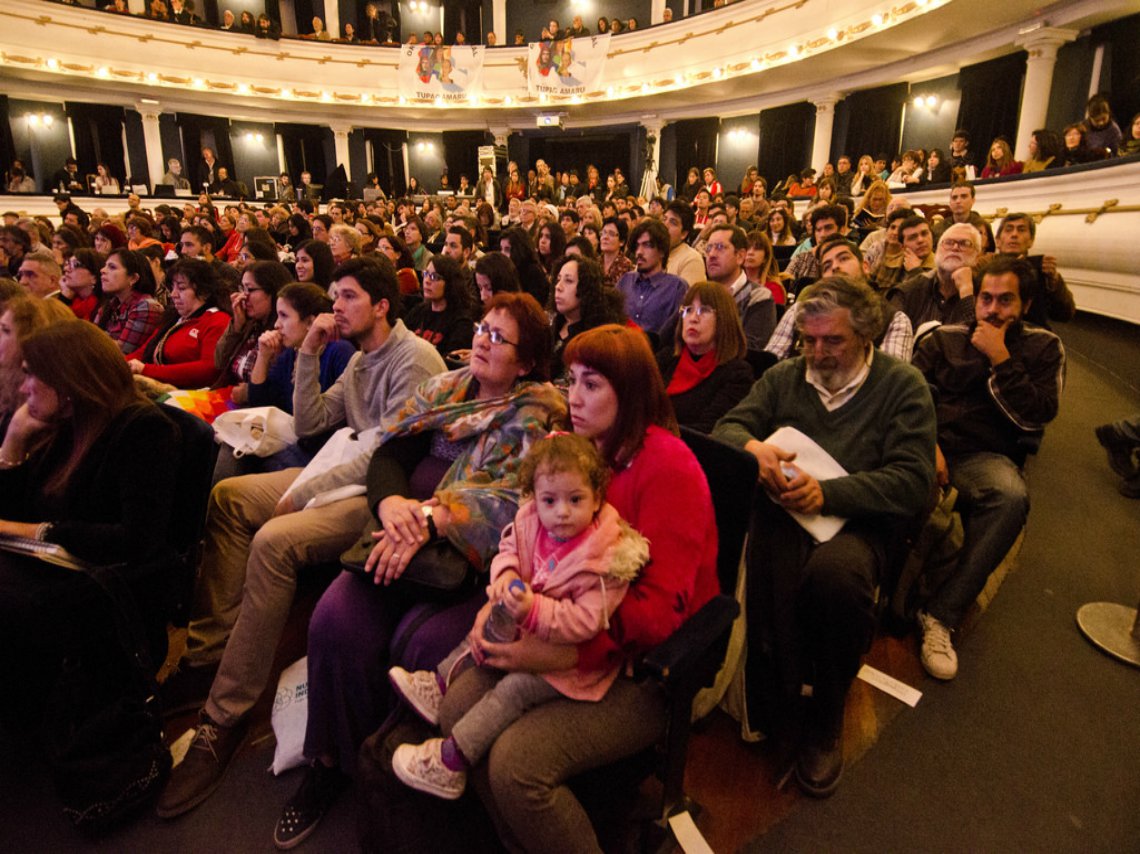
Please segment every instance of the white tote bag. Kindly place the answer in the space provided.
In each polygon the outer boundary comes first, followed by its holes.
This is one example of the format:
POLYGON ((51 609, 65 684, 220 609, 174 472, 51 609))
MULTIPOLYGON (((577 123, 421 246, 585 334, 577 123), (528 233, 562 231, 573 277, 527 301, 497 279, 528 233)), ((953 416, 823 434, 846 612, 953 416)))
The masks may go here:
POLYGON ((254 407, 223 412, 216 417, 213 423, 216 439, 230 446, 236 459, 248 454, 260 457, 268 457, 297 442, 293 417, 277 407, 254 407))

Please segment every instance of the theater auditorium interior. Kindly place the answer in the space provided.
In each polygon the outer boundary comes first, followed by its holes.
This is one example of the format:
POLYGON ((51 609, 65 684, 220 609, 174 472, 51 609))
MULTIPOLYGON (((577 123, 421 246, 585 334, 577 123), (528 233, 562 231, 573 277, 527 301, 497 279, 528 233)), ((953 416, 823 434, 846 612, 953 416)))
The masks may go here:
MULTIPOLYGON (((324 252, 328 267, 306 279, 324 286, 341 254, 305 243, 332 234, 352 255, 385 254, 412 279, 411 301, 432 306, 425 259, 479 291, 482 262, 521 232, 550 296, 544 308, 559 330, 556 246, 574 245, 638 279, 643 244, 607 249, 607 229, 644 236, 677 199, 697 210, 685 241, 713 264, 715 219, 766 248, 777 318, 813 295, 801 273, 828 246, 814 213, 840 208, 840 230, 887 274, 941 269, 936 243, 915 256, 897 207, 924 218, 936 241, 953 222, 976 222, 981 254, 1003 253, 1003 220, 1023 211, 1032 227, 1026 252, 1038 278, 1070 291, 1076 312, 1046 319, 1062 353, 1058 408, 1022 466, 1030 497, 1027 522, 953 632, 957 676, 934 678, 913 615, 892 620, 890 591, 876 587, 875 627, 861 660, 873 672, 850 683, 841 721, 842 784, 812 798, 786 745, 742 725, 742 649, 756 651, 751 637, 733 636, 715 704, 669 719, 689 733, 678 812, 693 823, 664 821, 658 755, 637 776, 612 775, 622 814, 597 820, 603 850, 1135 852, 1140 838, 1140 473, 1140 274, 1140 7, 1132 0, 897 0, 109 0, 5 0, 0 11, 0 208, 7 227, 31 229, 41 247, 0 240, 7 274, 35 296, 58 297, 80 317, 80 268, 108 286, 104 261, 151 249, 152 266, 192 276, 179 257, 205 215, 225 298, 216 307, 232 330, 264 287, 248 266, 285 262, 287 286, 324 252), (475 235, 461 247, 475 274, 448 262, 451 219, 475 235), (43 252, 57 284, 40 294, 27 262, 43 252), (241 234, 253 229, 270 241, 266 256, 241 234), (971 206, 961 216, 953 193, 968 185, 971 206)), ((155 815, 158 788, 129 816, 95 835, 78 830, 64 813, 50 717, 22 730, 0 724, 0 836, 7 851, 255 851, 281 844, 282 811, 307 773, 301 767, 273 774, 278 675, 312 648, 308 621, 341 567, 335 562, 300 574, 266 687, 244 719, 249 731, 211 798, 180 814, 155 815)), ((347 780, 300 851, 426 851, 400 838, 399 820, 422 802, 403 798, 384 821, 374 773, 347 780)), ((506 850, 471 794, 441 820, 473 823, 463 851, 506 850)), ((170 620, 159 682, 171 676, 188 644, 187 604, 170 620)), ((117 342, 141 384, 163 359, 117 342)), ((165 717, 168 745, 198 724, 197 707, 165 717)), ((10 478, 37 450, 0 459, 0 477, 36 492, 49 486, 10 478)), ((6 632, 3 676, 19 672, 25 638, 6 632)), ((10 314, 0 313, 0 386, 22 369, 3 363, 10 314)), ((0 390, 0 427, 22 424, 6 386, 0 390)), ((776 359, 747 341, 756 382, 776 359)), ((10 552, 0 550, 0 607, 9 595, 10 552)), ((42 384, 28 346, 21 394, 42 384)), ((146 388, 177 399, 210 382, 146 388)), ((480 323, 474 335, 500 347, 507 336, 480 323)), ((4 705, 28 689, 6 683, 4 705)), ((913 323, 915 360, 926 332, 913 323)), ((259 347, 251 338, 245 380, 259 347)))

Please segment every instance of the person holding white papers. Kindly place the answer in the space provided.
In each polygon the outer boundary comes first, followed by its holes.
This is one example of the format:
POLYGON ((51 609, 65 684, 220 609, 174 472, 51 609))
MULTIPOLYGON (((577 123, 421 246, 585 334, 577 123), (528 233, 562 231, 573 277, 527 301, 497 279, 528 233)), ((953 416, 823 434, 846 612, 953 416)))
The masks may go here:
POLYGON ((801 355, 769 368, 744 400, 719 421, 712 435, 755 455, 760 465, 759 480, 768 496, 757 498, 748 553, 748 645, 746 683, 749 720, 790 741, 797 736, 796 780, 807 793, 824 798, 836 789, 843 769, 841 733, 846 694, 871 637, 874 621, 873 592, 892 552, 901 542, 896 529, 927 509, 935 476, 935 415, 931 394, 918 371, 872 346, 884 323, 884 303, 866 284, 844 277, 827 277, 803 292, 797 304, 796 323, 802 344, 801 355), (808 464, 806 446, 799 454, 768 440, 779 428, 794 428, 847 473, 839 475, 808 464), (819 543, 789 513, 805 517, 838 517, 847 522, 831 537, 812 526, 827 541, 819 543), (812 685, 811 700, 804 699, 804 685, 812 685))

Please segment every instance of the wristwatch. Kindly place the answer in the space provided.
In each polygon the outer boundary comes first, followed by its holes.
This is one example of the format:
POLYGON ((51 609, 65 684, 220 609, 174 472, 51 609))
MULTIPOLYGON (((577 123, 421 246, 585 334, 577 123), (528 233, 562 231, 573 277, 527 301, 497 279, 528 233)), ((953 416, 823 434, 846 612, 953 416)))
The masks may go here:
POLYGON ((436 525, 433 518, 434 505, 422 505, 421 509, 426 520, 430 539, 433 540, 437 539, 439 536, 436 525))

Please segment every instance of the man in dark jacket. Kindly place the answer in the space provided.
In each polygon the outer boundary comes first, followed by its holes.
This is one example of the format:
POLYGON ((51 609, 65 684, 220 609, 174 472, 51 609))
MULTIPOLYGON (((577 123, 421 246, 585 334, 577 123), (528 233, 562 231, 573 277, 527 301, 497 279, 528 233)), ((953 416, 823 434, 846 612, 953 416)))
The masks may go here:
POLYGON ((950 635, 1016 540, 1028 517, 1029 499, 1022 468, 1027 454, 1037 449, 1046 426, 1057 414, 1064 376, 1065 357, 1059 337, 1023 321, 1034 296, 1035 274, 1025 260, 998 256, 985 267, 975 290, 975 319, 972 323, 939 327, 920 344, 912 362, 930 383, 936 406, 938 425, 937 470, 940 483, 953 485, 959 493, 957 508, 962 514, 966 534, 957 571, 936 591, 918 617, 923 636, 921 660, 928 673, 943 680, 955 678, 958 664, 950 635))

